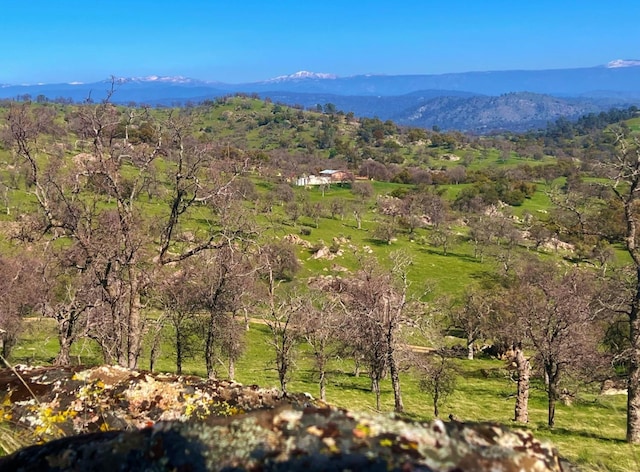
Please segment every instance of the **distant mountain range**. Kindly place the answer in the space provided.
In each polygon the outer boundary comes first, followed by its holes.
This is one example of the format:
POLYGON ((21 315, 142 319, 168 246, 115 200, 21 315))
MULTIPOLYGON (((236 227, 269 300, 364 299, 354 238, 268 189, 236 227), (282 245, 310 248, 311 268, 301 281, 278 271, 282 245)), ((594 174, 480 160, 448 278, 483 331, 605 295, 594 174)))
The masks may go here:
MULTIPOLYGON (((174 105, 200 101, 234 93, 254 93, 277 102, 308 107, 333 103, 337 109, 357 115, 392 119, 401 124, 423 127, 438 126, 442 129, 454 129, 484 133, 496 130, 523 130, 540 127, 560 117, 572 119, 588 113, 640 104, 640 60, 617 60, 603 66, 569 69, 474 72, 428 75, 360 75, 348 77, 303 71, 254 83, 233 84, 203 81, 184 77, 137 77, 117 79, 117 90, 112 98, 114 102, 156 105, 174 105)), ((87 84, 81 83, 22 85, 0 85, 0 98, 30 98, 65 99, 79 102, 87 99, 102 100, 106 95, 112 80, 87 84)))

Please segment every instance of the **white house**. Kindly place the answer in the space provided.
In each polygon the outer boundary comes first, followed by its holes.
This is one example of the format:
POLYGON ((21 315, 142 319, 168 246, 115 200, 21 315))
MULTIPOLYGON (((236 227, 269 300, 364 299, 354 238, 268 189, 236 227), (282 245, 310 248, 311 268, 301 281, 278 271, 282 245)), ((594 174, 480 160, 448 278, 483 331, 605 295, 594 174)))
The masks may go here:
POLYGON ((353 175, 347 171, 328 169, 320 172, 319 175, 312 175, 299 177, 296 181, 296 185, 301 186, 312 186, 327 185, 333 183, 339 183, 348 182, 353 180, 353 175))

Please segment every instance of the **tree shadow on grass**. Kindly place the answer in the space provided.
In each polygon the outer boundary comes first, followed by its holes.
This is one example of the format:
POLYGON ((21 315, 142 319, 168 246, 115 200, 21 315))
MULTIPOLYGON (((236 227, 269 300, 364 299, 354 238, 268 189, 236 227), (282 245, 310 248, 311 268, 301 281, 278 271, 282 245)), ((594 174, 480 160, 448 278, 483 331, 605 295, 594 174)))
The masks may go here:
POLYGON ((474 257, 467 254, 463 254, 452 251, 447 251, 446 256, 442 250, 438 250, 430 248, 422 248, 418 251, 431 255, 435 256, 439 256, 447 258, 456 258, 465 261, 465 262, 476 263, 480 264, 482 262, 480 260, 474 257))
MULTIPOLYGON (((297 369, 295 373, 296 376, 296 380, 304 382, 311 384, 317 384, 319 381, 319 374, 315 370, 311 369, 297 369)), ((329 375, 329 373, 326 374, 329 375)))
POLYGON ((540 422, 535 424, 538 431, 542 431, 556 435, 566 437, 576 437, 587 438, 602 441, 606 441, 611 443, 623 445, 624 444, 628 444, 626 440, 621 438, 608 437, 599 433, 578 429, 569 429, 555 426, 551 428, 545 423, 540 422))
POLYGON ((363 379, 368 379, 368 377, 363 377, 347 376, 343 374, 343 375, 338 378, 334 377, 331 378, 331 381, 334 388, 345 389, 364 392, 368 393, 372 393, 371 387, 368 382, 363 382, 363 379))
POLYGON ((504 276, 495 272, 487 270, 479 270, 481 271, 470 272, 469 277, 480 282, 481 286, 488 289, 494 287, 504 284, 504 276))
POLYGON ((374 238, 364 238, 363 241, 364 242, 370 245, 378 247, 389 247, 393 246, 393 242, 391 243, 387 243, 389 242, 380 239, 374 238))

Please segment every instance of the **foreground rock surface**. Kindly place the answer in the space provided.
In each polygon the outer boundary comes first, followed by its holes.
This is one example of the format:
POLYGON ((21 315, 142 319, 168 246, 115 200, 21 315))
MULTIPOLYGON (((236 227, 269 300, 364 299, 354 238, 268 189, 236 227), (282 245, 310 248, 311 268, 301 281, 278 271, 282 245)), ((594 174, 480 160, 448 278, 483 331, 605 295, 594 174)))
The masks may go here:
POLYGON ((567 470, 554 449, 537 441, 527 432, 507 429, 498 425, 435 421, 429 424, 410 422, 383 415, 350 412, 315 404, 304 396, 282 399, 274 391, 230 384, 225 387, 220 383, 187 377, 161 376, 121 369, 103 367, 83 370, 44 369, 23 378, 24 382, 6 372, 0 373, 0 390, 5 394, 5 414, 29 410, 27 403, 31 400, 26 384, 40 400, 39 408, 53 408, 49 415, 59 415, 61 431, 69 421, 74 430, 90 431, 102 429, 119 419, 125 426, 119 431, 106 431, 61 438, 42 445, 28 447, 0 460, 0 470, 30 471, 51 470, 167 470, 190 471, 239 470, 329 470, 522 471, 554 471, 567 470), (201 414, 186 414, 187 408, 178 398, 197 391, 208 400, 200 405, 225 403, 226 413, 255 410, 248 413, 224 417, 211 409, 201 414), (81 389, 102 381, 101 393, 85 403, 81 389), (133 403, 126 392, 130 389, 143 391, 148 405, 133 403), (96 413, 97 404, 107 418, 100 423, 83 420, 73 424, 76 417, 88 418, 96 413), (75 409, 72 398, 93 409, 89 414, 75 409), (63 411, 78 411, 74 418, 66 418, 63 411), (7 396, 18 405, 10 409, 6 400, 7 396), (34 391, 39 386, 49 385, 49 390, 34 391))
MULTIPOLYGON (((232 416, 259 409, 272 408, 285 401, 277 389, 267 389, 221 380, 209 380, 198 377, 137 371, 114 366, 102 366, 90 368, 76 367, 35 367, 17 366, 15 370, 5 369, 0 371, 0 417, 9 420, 35 443, 77 434, 147 427, 159 421, 178 421, 201 420, 211 417, 232 416)), ((308 401, 308 397, 301 395, 292 395, 285 400, 290 404, 301 405, 308 401)))

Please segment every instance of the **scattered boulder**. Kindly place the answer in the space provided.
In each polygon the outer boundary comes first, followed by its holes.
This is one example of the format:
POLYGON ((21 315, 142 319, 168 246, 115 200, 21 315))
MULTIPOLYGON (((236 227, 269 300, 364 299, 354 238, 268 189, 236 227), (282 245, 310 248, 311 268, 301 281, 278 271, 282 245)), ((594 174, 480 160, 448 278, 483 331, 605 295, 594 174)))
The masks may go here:
POLYGON ((333 272, 337 272, 342 273, 349 272, 349 268, 348 270, 347 268, 334 263, 331 267, 331 271, 333 272))
POLYGON ((557 251, 559 250, 564 251, 571 253, 575 252, 575 247, 573 244, 562 241, 554 237, 553 237, 542 243, 541 247, 545 249, 557 251))
POLYGON ((602 395, 627 395, 627 390, 626 379, 607 379, 602 382, 600 393, 602 395))
POLYGON ((332 260, 337 257, 341 257, 345 252, 339 248, 335 251, 330 247, 322 245, 315 251, 311 257, 313 259, 321 259, 332 260))
POLYGON ((294 234, 286 234, 282 239, 287 242, 291 244, 297 245, 308 249, 312 247, 313 246, 310 242, 303 239, 299 236, 294 234))
POLYGON ((332 237, 333 244, 337 246, 345 245, 349 244, 350 240, 347 238, 342 236, 332 237))
POLYGON ((334 255, 330 250, 331 249, 327 246, 321 246, 320 248, 316 250, 312 256, 312 259, 333 259, 334 255))

